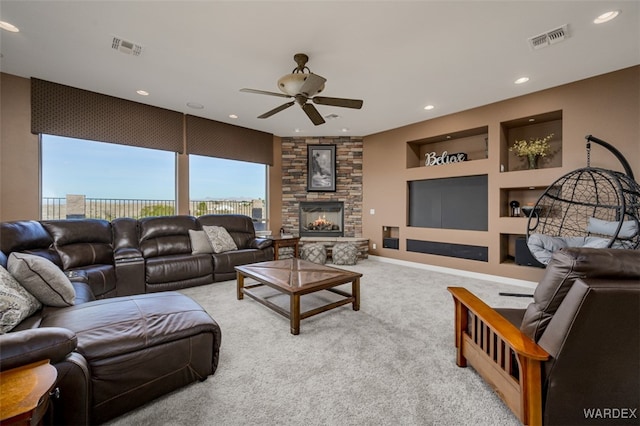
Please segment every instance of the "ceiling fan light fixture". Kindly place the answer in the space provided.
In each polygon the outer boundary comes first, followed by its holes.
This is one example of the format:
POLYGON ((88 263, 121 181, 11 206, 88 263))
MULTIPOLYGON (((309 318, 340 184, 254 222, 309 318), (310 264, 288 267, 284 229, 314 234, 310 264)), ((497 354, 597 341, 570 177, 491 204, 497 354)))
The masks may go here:
POLYGON ((277 85, 282 93, 271 92, 267 91, 247 88, 240 89, 241 92, 246 92, 294 99, 258 116, 259 119, 265 119, 288 108, 297 103, 315 126, 325 123, 325 118, 330 119, 340 118, 336 113, 323 118, 320 113, 314 105, 315 104, 356 109, 361 109, 364 101, 357 99, 338 98, 319 96, 314 96, 324 90, 326 79, 319 75, 312 73, 305 65, 309 57, 304 54, 295 54, 294 59, 298 65, 291 73, 283 76, 278 80, 277 85))
MULTIPOLYGON (((309 74, 297 73, 293 73, 282 76, 277 83, 279 89, 284 93, 290 96, 294 97, 301 92, 300 88, 301 89, 305 82, 309 74)), ((324 84, 314 93, 310 93, 306 95, 312 96, 323 91, 325 86, 324 84)))

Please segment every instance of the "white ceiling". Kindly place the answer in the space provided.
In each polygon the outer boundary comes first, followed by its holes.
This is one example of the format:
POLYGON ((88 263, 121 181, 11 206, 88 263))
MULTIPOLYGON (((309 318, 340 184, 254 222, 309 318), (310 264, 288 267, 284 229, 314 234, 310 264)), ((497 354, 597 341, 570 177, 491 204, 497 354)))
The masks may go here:
POLYGON ((33 77, 284 136, 364 136, 640 64, 640 1, 216 1, 60 1, 0 0, 0 19, 18 26, 20 33, 0 32, 0 71, 24 77, 33 77), (255 117, 287 101, 283 98, 240 92, 243 87, 278 92, 275 81, 295 68, 293 55, 299 52, 309 54, 308 68, 327 79, 323 96, 364 99, 362 110, 317 105, 321 115, 336 114, 340 117, 315 127, 297 105, 264 120, 255 117), (547 31, 568 23, 570 37, 561 42, 540 50, 530 50, 527 39, 547 31), (141 56, 126 55, 111 48, 113 35, 144 46, 141 56), (592 20, 603 12, 619 8, 621 14, 608 24, 595 25, 592 20), (513 83, 518 76, 530 76, 530 82, 518 86, 513 83), (187 102, 201 103, 205 109, 197 110, 186 107, 187 102), (139 88, 151 93, 146 98, 135 94, 139 88), (429 112, 422 108, 429 103, 436 107, 429 112))

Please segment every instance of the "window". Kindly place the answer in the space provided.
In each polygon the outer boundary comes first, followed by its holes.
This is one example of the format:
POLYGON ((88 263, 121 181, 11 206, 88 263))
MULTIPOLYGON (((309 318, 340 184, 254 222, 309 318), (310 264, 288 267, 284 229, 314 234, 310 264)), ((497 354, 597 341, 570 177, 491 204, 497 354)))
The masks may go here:
POLYGON ((42 220, 54 219, 95 218, 110 220, 120 217, 139 217, 175 214, 176 208, 175 197, 176 177, 174 152, 47 135, 42 134, 41 139, 41 170, 42 220))
POLYGON ((243 214, 253 218, 256 231, 266 230, 267 215, 266 198, 266 184, 267 166, 262 164, 194 155, 189 155, 190 213, 195 216, 206 214, 243 214))

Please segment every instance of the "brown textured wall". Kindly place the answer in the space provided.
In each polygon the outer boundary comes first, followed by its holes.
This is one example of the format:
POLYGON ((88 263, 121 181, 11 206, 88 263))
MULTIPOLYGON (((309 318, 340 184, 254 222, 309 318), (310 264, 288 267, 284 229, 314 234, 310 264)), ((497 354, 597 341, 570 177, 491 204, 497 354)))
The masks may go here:
POLYGON ((282 226, 282 163, 281 138, 275 136, 273 144, 274 150, 273 156, 274 160, 274 166, 268 167, 267 176, 267 191, 268 213, 268 227, 275 235, 282 226))
MULTIPOLYGON (((370 250, 370 254, 433 265, 533 281, 540 277, 544 270, 503 263, 504 241, 500 234, 526 234, 525 218, 502 217, 501 188, 545 187, 564 174, 586 165, 585 135, 591 134, 612 144, 621 151, 630 163, 637 180, 640 175, 640 67, 636 66, 554 88, 364 137, 363 194, 363 235, 378 247, 370 250), (488 232, 407 227, 407 181, 488 173, 489 191, 488 232), (502 122, 558 110, 562 110, 562 167, 500 173, 500 164, 506 157, 507 147, 501 128, 502 122), (488 159, 432 167, 408 167, 407 142, 484 126, 488 126, 488 159), (407 239, 413 239, 484 246, 489 247, 489 263, 405 251, 407 239), (400 250, 382 249, 383 230, 385 226, 399 227, 400 250)), ((591 154, 592 166, 624 171, 615 157, 603 148, 593 145, 591 154)))
POLYGON ((30 80, 0 72, 0 220, 5 221, 23 219, 39 219, 39 148, 38 137, 30 132, 31 118, 30 80))
POLYGON ((91 140, 178 152, 183 152, 183 117, 182 113, 72 87, 43 80, 31 78, 31 132, 38 134, 46 134, 91 140))
MULTIPOLYGON (((289 232, 297 233, 299 229, 299 202, 304 201, 344 201, 344 235, 350 237, 362 237, 362 231, 361 221, 362 215, 362 166, 363 138, 342 137, 324 137, 320 138, 282 138, 281 144, 282 194, 282 226, 289 232), (307 146, 317 144, 336 144, 336 192, 307 192, 307 146)), ((271 228, 276 233, 277 229, 271 228)))

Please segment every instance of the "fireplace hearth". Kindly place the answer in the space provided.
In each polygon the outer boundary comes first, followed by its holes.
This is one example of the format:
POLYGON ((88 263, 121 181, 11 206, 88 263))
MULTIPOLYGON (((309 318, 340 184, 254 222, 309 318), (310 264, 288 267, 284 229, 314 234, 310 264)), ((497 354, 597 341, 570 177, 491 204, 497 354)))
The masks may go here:
POLYGON ((299 235, 309 237, 339 237, 344 236, 344 203, 332 201, 315 201, 313 202, 300 202, 299 217, 299 235))

